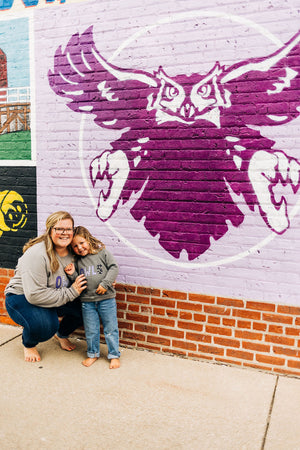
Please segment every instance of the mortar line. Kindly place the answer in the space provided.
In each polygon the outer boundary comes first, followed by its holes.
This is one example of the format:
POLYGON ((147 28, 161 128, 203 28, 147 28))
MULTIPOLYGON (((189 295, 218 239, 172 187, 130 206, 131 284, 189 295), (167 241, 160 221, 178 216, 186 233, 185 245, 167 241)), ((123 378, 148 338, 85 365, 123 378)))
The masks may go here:
POLYGON ((270 406, 268 415, 267 420, 265 431, 262 443, 261 450, 264 450, 267 436, 270 423, 271 419, 272 412, 274 404, 277 387, 279 378, 278 374, 276 377, 276 382, 275 384, 273 393, 270 406))

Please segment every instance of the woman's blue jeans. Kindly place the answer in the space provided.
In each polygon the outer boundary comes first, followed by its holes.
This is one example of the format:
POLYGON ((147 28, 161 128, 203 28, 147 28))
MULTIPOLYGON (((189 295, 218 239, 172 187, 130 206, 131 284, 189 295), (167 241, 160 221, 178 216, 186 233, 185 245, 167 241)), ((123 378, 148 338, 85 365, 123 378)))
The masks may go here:
POLYGON ((100 320, 102 322, 105 339, 108 349, 108 359, 120 358, 119 345, 119 334, 117 316, 117 310, 115 298, 93 302, 82 302, 82 311, 85 333, 87 344, 87 353, 88 357, 93 358, 100 356, 100 320))
POLYGON ((49 339, 56 334, 62 338, 68 337, 74 330, 83 324, 81 310, 81 304, 78 298, 58 308, 46 308, 30 304, 26 299, 24 295, 7 294, 6 299, 6 308, 9 315, 15 322, 24 327, 22 337, 23 345, 27 348, 35 347, 39 342, 43 342, 49 339), (60 323, 58 317, 63 317, 60 323))

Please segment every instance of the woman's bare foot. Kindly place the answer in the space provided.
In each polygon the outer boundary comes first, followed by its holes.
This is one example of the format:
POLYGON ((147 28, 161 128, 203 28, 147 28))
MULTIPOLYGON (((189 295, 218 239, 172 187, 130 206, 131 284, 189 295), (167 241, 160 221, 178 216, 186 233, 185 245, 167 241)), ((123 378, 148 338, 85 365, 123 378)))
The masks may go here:
POLYGON ((83 365, 87 367, 89 367, 99 358, 97 357, 91 358, 89 357, 87 358, 83 361, 82 362, 83 365))
POLYGON ((54 337, 58 340, 60 345, 63 350, 70 351, 74 350, 76 347, 76 345, 70 342, 70 340, 66 338, 61 338, 56 335, 54 337))
POLYGON ((24 347, 24 353, 25 361, 30 362, 37 362, 41 360, 41 358, 36 348, 37 347, 29 348, 24 347))
POLYGON ((120 360, 116 358, 117 359, 112 359, 110 360, 110 364, 109 368, 112 369, 116 369, 120 367, 120 360))

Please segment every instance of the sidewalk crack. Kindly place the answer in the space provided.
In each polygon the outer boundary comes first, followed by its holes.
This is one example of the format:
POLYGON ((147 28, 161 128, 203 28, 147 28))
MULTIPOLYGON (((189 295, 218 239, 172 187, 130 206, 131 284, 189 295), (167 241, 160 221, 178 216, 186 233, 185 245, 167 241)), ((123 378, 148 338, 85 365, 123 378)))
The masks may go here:
POLYGON ((275 384, 271 402, 268 415, 267 420, 265 431, 262 443, 261 450, 264 450, 267 436, 270 423, 271 419, 272 412, 275 399, 276 392, 279 379, 279 377, 277 374, 276 378, 276 382, 275 384))
POLYGON ((22 333, 19 334, 8 340, 0 344, 0 348, 1 347, 12 341, 22 335, 22 333))

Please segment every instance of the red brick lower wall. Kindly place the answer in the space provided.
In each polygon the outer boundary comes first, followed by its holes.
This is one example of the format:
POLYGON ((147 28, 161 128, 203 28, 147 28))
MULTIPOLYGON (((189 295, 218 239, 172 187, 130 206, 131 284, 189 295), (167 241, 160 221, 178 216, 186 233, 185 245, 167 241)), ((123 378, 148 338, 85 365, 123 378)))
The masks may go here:
POLYGON ((5 307, 5 303, 4 290, 6 285, 14 274, 14 270, 12 269, 6 269, 0 268, 0 323, 2 323, 12 325, 16 325, 15 322, 10 319, 8 315, 5 307))
MULTIPOLYGON (((118 315, 120 332, 120 344, 124 346, 183 356, 189 358, 202 359, 244 367, 249 367, 276 373, 300 376, 300 307, 295 307, 238 299, 234 299, 159 289, 117 284, 118 315)), ((7 315, 4 303, 4 288, 13 274, 13 270, 0 269, 0 323, 14 324, 7 315)))

